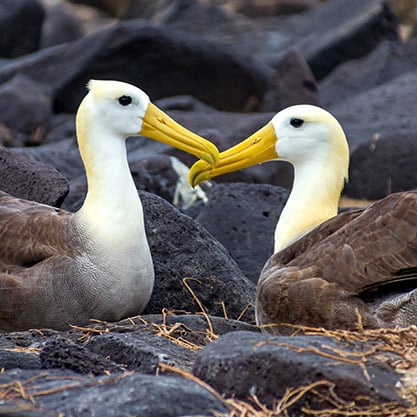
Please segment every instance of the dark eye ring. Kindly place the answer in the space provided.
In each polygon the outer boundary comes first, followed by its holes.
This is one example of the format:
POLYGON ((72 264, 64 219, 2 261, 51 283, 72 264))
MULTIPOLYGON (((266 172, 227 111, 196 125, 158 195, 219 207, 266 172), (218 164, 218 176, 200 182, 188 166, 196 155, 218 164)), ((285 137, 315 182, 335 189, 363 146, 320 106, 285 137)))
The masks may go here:
POLYGON ((302 126, 304 122, 304 120, 297 118, 292 118, 290 121, 290 123, 293 127, 298 128, 302 126))
POLYGON ((123 106, 127 106, 132 103, 132 98, 129 96, 124 95, 120 97, 119 96, 118 102, 123 106))

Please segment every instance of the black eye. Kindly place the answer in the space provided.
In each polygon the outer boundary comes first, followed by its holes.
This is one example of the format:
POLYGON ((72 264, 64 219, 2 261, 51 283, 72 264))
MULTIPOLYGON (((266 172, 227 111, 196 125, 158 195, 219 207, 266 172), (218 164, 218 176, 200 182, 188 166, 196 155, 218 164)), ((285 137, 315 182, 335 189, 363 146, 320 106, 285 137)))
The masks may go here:
POLYGON ((304 120, 297 118, 292 118, 290 121, 290 123, 293 127, 298 128, 302 126, 304 122, 304 120))
POLYGON ((119 96, 118 102, 123 106, 127 106, 132 103, 132 98, 129 96, 124 95, 120 97, 119 96))

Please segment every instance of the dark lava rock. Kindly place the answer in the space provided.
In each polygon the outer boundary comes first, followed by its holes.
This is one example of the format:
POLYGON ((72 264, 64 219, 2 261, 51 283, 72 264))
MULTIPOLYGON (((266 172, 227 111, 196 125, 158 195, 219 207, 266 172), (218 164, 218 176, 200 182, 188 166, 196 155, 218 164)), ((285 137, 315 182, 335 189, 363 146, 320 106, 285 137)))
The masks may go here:
POLYGON ((120 19, 124 18, 145 17, 138 15, 133 15, 125 16, 128 10, 132 8, 137 9, 149 9, 153 10, 156 8, 166 4, 169 0, 163 0, 163 2, 160 0, 153 0, 150 2, 147 0, 110 0, 106 1, 96 0, 67 0, 71 3, 78 4, 83 4, 96 9, 101 13, 105 13, 109 15, 120 19))
MULTIPOLYGON (((175 1, 169 0, 155 0, 151 1, 145 0, 130 0, 129 2, 123 1, 119 1, 119 7, 112 13, 121 19, 127 19, 138 18, 149 19, 153 21, 158 21, 161 14, 165 14, 167 10, 175 3, 175 1)), ((111 6, 114 8, 116 2, 114 1, 109 2, 107 7, 111 6)))
POLYGON ((99 335, 91 339, 86 346, 87 350, 105 358, 109 358, 113 362, 118 364, 129 370, 134 370, 141 373, 150 374, 155 374, 159 371, 158 364, 163 363, 185 370, 191 370, 196 351, 186 348, 174 343, 165 337, 147 332, 136 332, 127 334, 105 334, 99 335))
POLYGON ((348 138, 351 154, 355 151, 358 146, 365 143, 371 143, 371 140, 385 132, 390 132, 390 134, 396 134, 402 132, 417 130, 417 118, 411 117, 412 109, 417 108, 417 73, 413 71, 404 74, 386 83, 376 87, 331 107, 330 110, 333 114, 340 122, 348 138))
POLYGON ((75 114, 61 113, 57 114, 53 114, 50 119, 49 127, 42 141, 42 144, 52 143, 56 143, 67 140, 72 139, 74 144, 76 143, 76 139, 75 114))
POLYGON ((244 16, 231 12, 225 8, 220 7, 214 4, 207 2, 191 0, 176 0, 166 12, 162 15, 161 24, 166 27, 197 34, 202 34, 214 40, 218 39, 222 42, 222 37, 217 36, 222 33, 226 26, 229 30, 228 34, 232 34, 236 35, 236 28, 247 23, 250 25, 250 20, 246 20, 244 16))
POLYGON ((52 105, 49 88, 24 76, 18 74, 9 81, 0 85, 0 122, 11 129, 25 133, 29 135, 35 135, 42 136, 46 130, 51 116, 52 105))
MULTIPOLYGON (((293 104, 319 104, 318 89, 313 75, 308 65, 301 54, 297 51, 290 48, 280 52, 275 61, 274 70, 268 84, 268 88, 260 103, 262 111, 277 111, 293 104)), ((234 25, 238 25, 242 18, 214 5, 206 4, 196 1, 180 0, 171 8, 164 21, 164 25, 177 30, 187 31, 198 34, 202 33, 212 40, 221 43, 221 38, 213 35, 217 27, 219 31, 234 25)), ((240 39, 232 35, 236 44, 240 44, 240 39)), ((242 27, 250 23, 243 20, 242 27)), ((235 48, 231 48, 240 51, 245 48, 235 48)))
POLYGON ((108 358, 88 350, 82 346, 63 336, 56 336, 50 338, 45 342, 40 354, 41 367, 45 369, 55 368, 68 369, 81 374, 89 374, 100 375, 106 372, 118 372, 125 370, 123 366, 115 364, 108 358))
POLYGON ((61 205, 61 208, 71 212, 75 212, 79 210, 83 204, 87 193, 87 181, 85 175, 77 178, 78 179, 70 181, 70 190, 67 196, 61 205))
MULTIPOLYGON (((186 287, 188 285, 210 315, 224 316, 223 301, 229 318, 236 319, 251 304, 254 298, 254 285, 242 273, 234 261, 228 254, 225 248, 207 232, 204 228, 187 216, 182 214, 163 199, 151 194, 140 192, 144 211, 145 225, 154 263, 155 273, 155 282, 153 294, 144 314, 161 312, 163 308, 170 310, 179 310, 191 312, 201 312, 201 307, 186 287)), ((249 307, 244 316, 245 321, 253 321, 253 309, 249 307)))
POLYGON ((0 4, 0 57, 11 58, 27 54, 36 50, 39 46, 41 34, 41 29, 44 16, 44 9, 38 1, 34 0, 2 0, 0 4))
POLYGON ((173 169, 172 162, 172 157, 165 155, 154 155, 145 157, 130 164, 131 172, 138 190, 150 192, 159 196, 172 203, 174 202, 174 198, 179 178, 178 173, 173 169))
POLYGON ((0 148, 0 189, 17 197, 35 201, 46 204, 59 207, 69 190, 67 181, 63 176, 52 167, 47 165, 42 164, 28 157, 4 148, 0 148))
POLYGON ((176 315, 171 313, 138 316, 125 319, 118 322, 94 322, 82 328, 76 327, 66 332, 62 332, 46 329, 0 334, 0 369, 65 369, 81 374, 101 375, 129 370, 142 373, 155 374, 159 372, 158 364, 163 363, 185 370, 191 370, 197 349, 201 348, 218 336, 230 332, 244 330, 260 332, 258 327, 239 321, 214 316, 192 315, 176 315))
POLYGON ((113 25, 109 28, 93 33, 71 43, 46 49, 0 68, 0 83, 5 81, 17 73, 23 74, 39 82, 50 85, 55 97, 55 111, 60 112, 74 112, 85 92, 85 85, 90 78, 122 80, 139 86, 154 99, 179 94, 189 94, 208 104, 221 109, 238 111, 247 108, 250 103, 261 103, 263 94, 269 86, 269 79, 273 71, 248 57, 227 51, 200 37, 177 33, 150 25, 140 20, 132 20, 113 25))
POLYGON ((226 247, 233 258, 247 277, 253 282, 257 282, 261 271, 268 258, 273 254, 275 228, 282 209, 289 195, 288 191, 280 187, 263 184, 230 183, 215 186, 211 192, 208 201, 196 219, 199 223, 226 247))
POLYGON ((215 113, 216 111, 215 109, 205 104, 193 97, 188 95, 181 95, 179 96, 175 96, 162 98, 155 101, 155 103, 157 106, 165 111, 177 110, 191 112, 191 111, 210 112, 215 113))
POLYGON ((412 39, 408 42, 388 41, 382 42, 374 51, 362 58, 350 61, 343 64, 337 68, 320 83, 320 97, 323 106, 331 106, 362 93, 375 87, 385 84, 394 79, 407 72, 414 71, 417 66, 417 39, 412 39))
POLYGON ((82 24, 80 20, 70 9, 66 3, 62 2, 63 3, 58 3, 46 8, 46 14, 42 29, 41 44, 41 48, 45 48, 64 43, 73 41, 83 36, 82 24))
POLYGON ((106 376, 95 377, 78 375, 69 371, 57 370, 46 370, 41 373, 28 370, 12 370, 0 374, 0 383, 4 387, 14 387, 19 382, 25 391, 25 397, 17 391, 3 399, 0 405, 0 414, 5 415, 38 417, 43 416, 48 417, 62 415, 78 417, 85 416, 116 417, 136 416, 147 417, 170 417, 203 415, 208 417, 214 416, 214 412, 218 413, 227 411, 223 403, 209 392, 193 381, 184 378, 169 376, 152 376, 129 372, 106 376))
POLYGON ((38 349, 51 337, 56 336, 60 334, 58 331, 50 329, 34 329, 26 331, 5 333, 0 334, 0 348, 7 348, 5 349, 14 348, 18 348, 15 350, 19 350, 19 348, 28 348, 26 349, 20 349, 23 351, 28 351, 32 349, 38 349))
POLYGON ((45 144, 36 147, 16 148, 11 150, 17 154, 26 156, 40 163, 53 167, 70 181, 74 180, 81 176, 85 175, 84 166, 81 159, 78 148, 74 139, 65 139, 58 142, 45 144))
POLYGON ((321 79, 329 73, 338 65, 343 62, 366 55, 371 51, 384 39, 398 39, 397 29, 398 25, 397 19, 390 7, 388 2, 384 0, 333 0, 322 7, 314 9, 310 12, 293 18, 291 24, 294 31, 302 27, 299 33, 303 31, 303 36, 299 38, 297 46, 305 57, 317 79, 321 79))
MULTIPOLYGON (((200 314, 177 314, 168 311, 164 314, 148 314, 122 320, 115 323, 106 323, 106 329, 113 333, 116 332, 124 333, 131 332, 145 332, 160 333, 162 328, 172 337, 190 343, 191 345, 204 346, 211 342, 211 338, 217 336, 236 331, 242 330, 258 332, 260 331, 257 326, 238 320, 234 320, 217 316, 211 316, 200 314)), ((103 328, 101 325, 92 325, 91 327, 98 329, 103 328)))
POLYGON ((16 350, 0 348, 0 369, 6 370, 19 368, 20 369, 40 369, 41 365, 39 357, 36 353, 32 353, 16 350))
POLYGON ((374 139, 358 147, 351 156, 349 182, 345 185, 344 194, 354 198, 381 199, 391 192, 395 192, 415 189, 417 186, 417 135, 416 131, 408 131, 392 133, 388 131, 380 135, 376 135, 374 139))
POLYGON ((305 387, 315 382, 322 381, 315 389, 320 393, 325 395, 321 398, 309 392, 289 409, 290 415, 299 415, 301 407, 308 405, 314 409, 333 408, 334 404, 325 401, 326 393, 332 392, 343 401, 354 401, 358 403, 398 401, 398 396, 393 389, 401 377, 386 365, 372 361, 366 363, 366 371, 357 363, 350 363, 343 358, 358 359, 358 352, 368 350, 370 346, 359 346, 351 347, 322 336, 273 337, 251 332, 234 332, 223 336, 206 347, 198 353, 194 366, 193 373, 224 395, 245 399, 254 394, 262 403, 270 405, 283 396, 287 388, 305 387))
POLYGON ((343 62, 366 55, 377 46, 379 42, 385 39, 398 39, 397 28, 397 19, 386 0, 333 0, 302 14, 286 18, 280 17, 274 18, 250 20, 239 14, 234 15, 194 1, 179 0, 162 21, 164 25, 205 36, 232 49, 242 50, 275 68, 284 52, 294 48, 300 51, 309 64, 316 78, 321 79, 343 62))
POLYGON ((263 99, 261 110, 265 112, 269 111, 273 112, 277 112, 289 106, 297 104, 306 104, 319 105, 320 103, 317 84, 309 66, 301 54, 296 50, 290 49, 275 65, 276 72, 273 77, 273 83, 275 88, 267 92, 263 99))
MULTIPOLYGON (((305 12, 314 8, 320 5, 319 0, 236 0, 227 5, 236 12, 241 13, 249 17, 254 18, 265 17, 277 15, 285 15, 305 12)), ((225 1, 226 5, 229 2, 225 1)))

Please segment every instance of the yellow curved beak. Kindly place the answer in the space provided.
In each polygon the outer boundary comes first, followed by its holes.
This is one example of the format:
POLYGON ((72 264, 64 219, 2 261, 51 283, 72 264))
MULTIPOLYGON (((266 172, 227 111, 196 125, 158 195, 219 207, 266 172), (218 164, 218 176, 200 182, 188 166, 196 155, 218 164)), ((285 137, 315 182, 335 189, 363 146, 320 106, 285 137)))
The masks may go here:
POLYGON ((188 130, 176 122, 161 110, 153 104, 149 103, 147 110, 143 118, 143 123, 142 128, 139 134, 159 141, 177 148, 193 155, 207 162, 211 166, 216 166, 219 159, 219 152, 216 146, 209 141, 188 130))
POLYGON ((207 180, 220 175, 242 169, 271 160, 277 159, 279 157, 275 149, 277 139, 275 131, 272 123, 268 123, 248 138, 231 148, 225 151, 220 153, 220 158, 216 167, 214 168, 203 161, 197 161, 191 168, 189 174, 189 182, 194 187, 203 181, 207 180))

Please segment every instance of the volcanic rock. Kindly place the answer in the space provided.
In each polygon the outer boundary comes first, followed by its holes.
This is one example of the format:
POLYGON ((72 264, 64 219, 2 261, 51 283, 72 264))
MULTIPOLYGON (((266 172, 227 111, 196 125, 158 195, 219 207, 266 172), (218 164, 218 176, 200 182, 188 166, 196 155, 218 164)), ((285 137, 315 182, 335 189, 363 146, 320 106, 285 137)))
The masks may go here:
POLYGON ((205 36, 232 49, 243 49, 249 54, 275 68, 279 62, 283 53, 292 48, 298 49, 307 61, 317 79, 323 78, 337 66, 343 62, 366 55, 377 46, 379 42, 385 39, 398 39, 397 28, 397 19, 386 0, 333 0, 302 14, 285 18, 281 17, 275 18, 251 20, 241 15, 220 11, 213 6, 187 0, 177 2, 162 22, 164 25, 205 36))
POLYGON ((415 167, 417 166, 417 135, 415 131, 406 130, 393 133, 386 131, 380 135, 375 135, 373 139, 368 142, 361 145, 354 151, 351 157, 349 182, 345 185, 344 194, 350 197, 362 199, 362 198, 374 200, 383 198, 390 193, 415 189, 417 188, 417 175, 415 167))
POLYGON ((24 76, 18 74, 9 81, 0 85, 0 119, 2 124, 11 129, 33 136, 33 141, 36 141, 36 135, 42 137, 47 128, 51 114, 52 106, 49 88, 45 85, 37 83, 24 76))
POLYGON ((46 370, 41 373, 30 370, 10 370, 0 374, 0 383, 4 387, 12 387, 19 383, 24 390, 25 396, 21 395, 22 391, 13 391, 0 405, 0 413, 4 415, 22 415, 31 417, 67 415, 75 416, 92 415, 103 417, 123 417, 129 415, 134 415, 144 417, 173 417, 189 415, 197 415, 214 416, 214 410, 218 413, 227 411, 223 403, 212 394, 198 384, 187 379, 173 376, 152 376, 129 372, 97 377, 79 375, 67 370, 46 370))
POLYGON ((2 34, 0 38, 0 56, 6 58, 12 58, 24 55, 39 49, 41 34, 41 29, 44 17, 44 9, 38 1, 34 0, 2 0, 0 6, 0 33, 2 34))
POLYGON ((208 41, 197 36, 190 36, 155 27, 141 20, 133 20, 116 24, 109 28, 93 33, 71 43, 43 50, 0 68, 0 84, 19 72, 38 82, 48 84, 53 92, 55 112, 74 112, 85 92, 85 85, 90 78, 123 80, 138 86, 148 93, 152 99, 181 94, 190 94, 204 102, 221 109, 236 111, 253 107, 250 103, 259 103, 269 84, 269 77, 273 74, 271 69, 237 53, 228 52, 208 41))
POLYGON ((335 406, 330 402, 329 391, 342 401, 354 401, 365 403, 374 401, 381 402, 398 401, 398 396, 393 388, 398 382, 401 376, 385 365, 372 362, 366 364, 366 370, 352 361, 361 352, 370 348, 366 346, 349 347, 330 338, 319 336, 276 337, 248 332, 235 332, 224 335, 198 353, 193 370, 194 374, 225 395, 245 399, 254 394, 264 404, 272 405, 277 398, 282 398, 289 387, 307 387, 311 384, 316 384, 317 396, 310 392, 290 408, 290 415, 299 415, 302 407, 308 406, 314 409, 335 406))
POLYGON ((255 18, 282 15, 286 15, 305 12, 314 8, 320 5, 319 0, 231 0, 233 1, 225 0, 224 3, 226 7, 234 11, 245 15, 251 18, 255 18))
POLYGON ((417 39, 413 39, 408 42, 388 41, 381 42, 375 50, 365 57, 349 61, 336 68, 333 72, 320 82, 320 98, 323 106, 332 106, 363 93, 376 87, 387 83, 408 72, 414 71, 417 65, 417 39))
POLYGON ((45 8, 46 14, 42 29, 41 43, 40 47, 45 48, 64 43, 70 42, 80 38, 84 34, 81 21, 71 10, 66 3, 57 3, 45 8))
POLYGON ((68 193, 69 189, 67 181, 59 172, 52 167, 38 162, 28 157, 4 148, 0 148, 0 189, 16 197, 37 201, 46 204, 58 207, 68 193))
POLYGON ((273 254, 275 228, 282 209, 288 197, 289 192, 282 188, 264 184, 229 183, 216 185, 211 192, 208 201, 196 219, 208 231, 225 246, 240 268, 252 282, 257 283, 261 271, 268 258, 273 254))
POLYGON ((144 314, 151 313, 160 313, 163 309, 193 312, 201 312, 202 305, 208 314, 216 316, 224 316, 224 307, 228 317, 235 319, 245 312, 244 320, 249 322, 253 321, 253 309, 249 308, 254 298, 255 287, 242 273, 233 259, 228 255, 227 250, 200 225, 187 216, 182 214, 163 199, 148 193, 140 193, 144 210, 145 225, 155 270, 155 282, 153 294, 144 314))
POLYGON ((340 122, 347 136, 351 153, 355 151, 357 147, 364 143, 369 143, 376 137, 388 131, 392 134, 413 130, 417 130, 417 119, 409 116, 410 110, 417 107, 417 96, 416 91, 417 79, 417 75, 414 71, 403 74, 386 83, 371 89, 331 107, 330 109, 332 113, 340 122))

